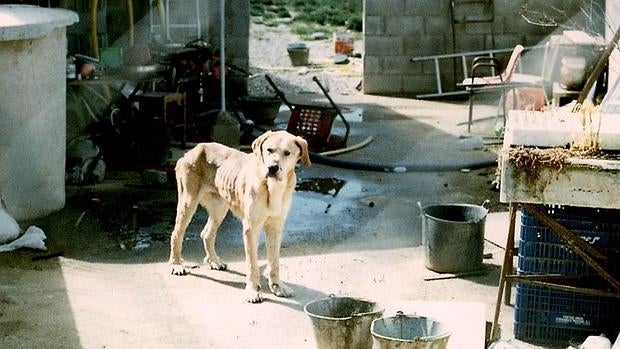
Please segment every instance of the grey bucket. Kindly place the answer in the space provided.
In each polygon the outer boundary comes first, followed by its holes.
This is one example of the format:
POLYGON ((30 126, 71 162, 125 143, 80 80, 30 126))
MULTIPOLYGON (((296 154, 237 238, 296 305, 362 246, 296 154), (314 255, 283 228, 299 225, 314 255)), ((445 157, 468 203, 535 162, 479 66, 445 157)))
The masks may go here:
POLYGON ((437 205, 431 205, 424 207, 418 202, 422 215, 422 242, 424 246, 426 268, 438 272, 451 273, 473 271, 481 269, 482 265, 484 244, 484 231, 486 216, 488 211, 484 206, 490 201, 486 200, 482 205, 459 204, 437 205))
POLYGON ((287 50, 292 66, 303 66, 308 65, 309 49, 304 43, 291 43, 287 46, 287 50))
POLYGON ((449 340, 450 332, 447 326, 433 319, 427 317, 414 315, 406 315, 401 312, 397 312, 396 316, 392 317, 382 318, 374 320, 371 325, 371 332, 376 349, 446 349, 449 340))
POLYGON ((372 337, 370 333, 370 326, 372 321, 382 316, 384 310, 379 308, 375 302, 368 300, 359 298, 330 296, 330 297, 313 301, 305 305, 304 310, 311 319, 318 349, 372 349, 372 337))

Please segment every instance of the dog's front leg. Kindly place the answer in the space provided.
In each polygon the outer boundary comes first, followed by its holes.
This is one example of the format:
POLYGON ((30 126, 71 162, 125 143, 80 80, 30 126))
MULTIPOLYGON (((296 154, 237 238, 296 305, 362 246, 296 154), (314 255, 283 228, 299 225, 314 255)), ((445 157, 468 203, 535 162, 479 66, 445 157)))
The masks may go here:
POLYGON ((253 225, 246 221, 243 221, 243 234, 247 268, 247 278, 245 290, 246 296, 246 301, 253 303, 259 303, 263 301, 263 297, 260 288, 260 274, 258 264, 258 238, 260 230, 255 227, 258 225, 253 225))
POLYGON ((268 267, 269 271, 268 276, 270 289, 275 296, 282 297, 291 297, 295 295, 292 289, 280 280, 279 269, 280 271, 280 260, 279 262, 281 244, 284 222, 279 220, 273 221, 274 220, 266 222, 265 226, 266 244, 266 252, 268 260, 268 267))

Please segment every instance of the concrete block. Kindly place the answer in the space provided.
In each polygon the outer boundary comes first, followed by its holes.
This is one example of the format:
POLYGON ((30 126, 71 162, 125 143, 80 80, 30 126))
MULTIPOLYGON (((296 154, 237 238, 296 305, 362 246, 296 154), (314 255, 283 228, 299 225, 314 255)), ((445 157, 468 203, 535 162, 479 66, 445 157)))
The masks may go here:
MULTIPOLYGON (((230 37, 226 39, 226 47, 225 47, 227 58, 228 56, 243 57, 248 57, 249 53, 249 41, 247 37, 230 37)), ((286 48, 284 47, 282 52, 286 52, 286 48)))
POLYGON ((368 54, 378 56, 384 56, 399 55, 403 53, 403 39, 400 37, 378 36, 367 36, 365 39, 365 53, 368 54))
POLYGON ((524 38, 523 45, 528 46, 533 46, 541 44, 543 44, 548 37, 547 35, 533 34, 528 34, 524 36, 524 38))
POLYGON ((506 156, 502 156, 501 167, 501 177, 500 202, 519 202, 549 204, 557 204, 584 207, 594 207, 620 209, 620 202, 617 198, 617 188, 620 184, 620 176, 616 175, 620 167, 620 162, 612 160, 569 158, 567 163, 560 170, 542 167, 533 174, 526 169, 516 167, 506 156))
POLYGON ((402 92, 402 75, 374 74, 365 74, 363 82, 363 92, 366 94, 397 94, 402 92))
POLYGON ((455 52, 467 52, 485 50, 485 45, 484 38, 479 35, 472 35, 464 34, 459 36, 455 44, 455 52))
POLYGON ((402 77, 403 85, 402 92, 406 94, 421 94, 435 92, 437 91, 437 82, 435 76, 427 74, 421 75, 406 75, 402 77))
POLYGON ((495 16, 494 20, 492 24, 492 29, 495 34, 501 34, 505 32, 505 17, 503 16, 495 16))
POLYGON ((427 69, 433 66, 432 62, 425 61, 411 62, 409 59, 412 57, 407 56, 407 63, 408 61, 407 67, 405 71, 408 74, 423 74, 426 70, 427 69))
POLYGON ((450 18, 444 15, 442 16, 430 16, 424 17, 424 32, 427 34, 451 34, 451 23, 450 18))
POLYGON ((508 15, 509 16, 514 16, 522 10, 525 0, 494 0, 495 15, 498 16, 508 15))
POLYGON ((405 0, 383 0, 379 1, 365 1, 365 11, 367 16, 388 16, 401 15, 404 11, 404 7, 405 0))
POLYGON ((474 23, 467 23, 465 26, 465 33, 470 34, 485 34, 492 33, 493 26, 491 22, 476 22, 474 23))
POLYGON ((454 20, 456 22, 463 23, 486 22, 492 22, 494 17, 494 11, 493 2, 485 1, 468 1, 464 2, 462 1, 455 4, 452 11, 454 20))
MULTIPOLYGON (((228 0, 226 5, 227 21, 247 22, 249 23, 248 19, 250 15, 250 2, 246 0, 228 0), (238 21, 232 18, 237 18, 241 20, 238 21), (231 12, 234 16, 227 15, 230 14, 231 12)), ((209 7, 210 1, 202 1, 203 6, 209 7)))
POLYGON ((423 33, 424 24, 423 17, 417 16, 393 16, 385 19, 385 34, 393 36, 410 36, 423 33))
POLYGON ((513 48, 518 44, 524 44, 524 40, 523 35, 519 34, 503 34, 499 35, 495 35, 494 39, 496 47, 499 49, 504 48, 513 48))
POLYGON ((445 15, 449 13, 449 2, 445 1, 427 0, 405 0, 405 9, 404 13, 407 15, 420 16, 424 16, 445 15))
MULTIPOLYGON (((501 202, 527 202, 592 207, 620 208, 620 203, 617 199, 617 188, 620 183, 618 172, 620 168, 620 160, 606 160, 584 157, 568 157, 561 169, 540 167, 535 170, 516 167, 509 158, 509 149, 514 145, 538 146, 543 148, 564 145, 581 138, 584 131, 578 116, 567 111, 543 112, 512 110, 508 116, 501 160, 502 172, 500 198, 501 202)), ((613 150, 620 148, 620 126, 612 115, 602 114, 593 120, 593 125, 600 123, 601 148, 613 150)))
POLYGON ((363 70, 365 74, 377 74, 381 73, 383 69, 382 66, 382 58, 380 57, 374 56, 364 55, 364 65, 363 70))
POLYGON ((391 56, 383 58, 383 73, 390 74, 416 73, 421 73, 421 68, 418 64, 416 69, 416 65, 410 62, 410 57, 402 55, 403 56, 391 56))
POLYGON ((444 54, 449 52, 445 44, 445 39, 443 35, 425 35, 421 36, 411 36, 404 38, 405 54, 412 56, 410 57, 433 55, 444 54))
POLYGON ((382 35, 385 33, 384 26, 384 17, 376 16, 366 16, 364 24, 364 35, 382 35))

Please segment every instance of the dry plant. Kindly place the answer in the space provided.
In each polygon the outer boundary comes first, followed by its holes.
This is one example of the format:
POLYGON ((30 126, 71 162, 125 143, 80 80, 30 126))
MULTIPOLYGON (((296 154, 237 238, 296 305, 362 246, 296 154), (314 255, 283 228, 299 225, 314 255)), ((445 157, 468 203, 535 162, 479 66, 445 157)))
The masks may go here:
POLYGON ((591 101, 587 100, 579 106, 576 113, 580 119, 582 130, 580 135, 571 145, 570 151, 576 155, 586 156, 589 155, 596 155, 600 153, 601 143, 600 136, 601 118, 596 107, 591 101))
MULTIPOLYGON (((555 169, 558 174, 566 163, 571 153, 567 149, 558 147, 554 148, 547 148, 543 149, 520 146, 515 148, 511 148, 499 156, 507 156, 509 161, 515 169, 520 169, 516 174, 526 181, 527 185, 536 188, 545 185, 545 181, 541 181, 541 175, 545 169, 555 169)), ((501 173, 497 173, 496 186, 501 179, 501 173)))
POLYGON ((565 148, 547 148, 543 149, 526 147, 521 146, 519 147, 509 149, 509 159, 516 168, 520 168, 524 170, 528 173, 535 173, 543 168, 561 170, 565 164, 570 154, 565 148))

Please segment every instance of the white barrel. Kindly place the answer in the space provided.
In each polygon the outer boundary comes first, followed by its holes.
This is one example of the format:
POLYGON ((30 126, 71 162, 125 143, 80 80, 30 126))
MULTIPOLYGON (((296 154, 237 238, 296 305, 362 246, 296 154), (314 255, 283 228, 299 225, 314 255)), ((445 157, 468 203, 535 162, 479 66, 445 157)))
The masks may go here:
POLYGON ((5 203, 7 212, 18 220, 38 218, 64 207, 65 199, 66 104, 66 58, 67 50, 66 27, 78 21, 78 14, 67 10, 24 5, 0 5, 0 91, 0 196, 5 203))

